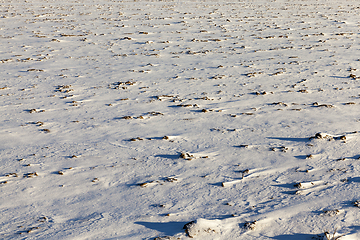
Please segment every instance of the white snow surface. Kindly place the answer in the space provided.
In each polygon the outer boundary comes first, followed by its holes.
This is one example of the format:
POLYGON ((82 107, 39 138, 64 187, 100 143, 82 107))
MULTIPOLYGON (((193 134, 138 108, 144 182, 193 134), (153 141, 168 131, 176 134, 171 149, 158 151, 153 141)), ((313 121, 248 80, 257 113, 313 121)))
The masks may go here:
POLYGON ((148 1, 91 0, 0 0, 0 7, 0 227, 0 239, 192 239, 298 240, 326 239, 325 232, 340 239, 360 239, 360 208, 353 203, 360 200, 360 108, 360 6, 357 0, 319 0, 315 1, 261 0, 222 1, 218 0, 185 1, 179 0, 148 1), (183 227, 190 222, 194 235, 190 236, 183 227))

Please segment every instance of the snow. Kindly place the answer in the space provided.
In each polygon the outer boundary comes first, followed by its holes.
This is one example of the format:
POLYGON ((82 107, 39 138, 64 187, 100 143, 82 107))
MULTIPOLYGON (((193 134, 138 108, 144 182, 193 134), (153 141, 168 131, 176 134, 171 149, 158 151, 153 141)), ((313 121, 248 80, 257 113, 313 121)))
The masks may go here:
POLYGON ((77 0, 61 1, 2 1, 0 8, 0 164, 1 239, 278 239, 326 239, 325 231, 341 239, 360 239, 360 209, 355 202, 360 201, 359 150, 360 133, 359 88, 359 8, 356 1, 348 0, 288 1, 284 0, 204 1, 108 1, 77 0))

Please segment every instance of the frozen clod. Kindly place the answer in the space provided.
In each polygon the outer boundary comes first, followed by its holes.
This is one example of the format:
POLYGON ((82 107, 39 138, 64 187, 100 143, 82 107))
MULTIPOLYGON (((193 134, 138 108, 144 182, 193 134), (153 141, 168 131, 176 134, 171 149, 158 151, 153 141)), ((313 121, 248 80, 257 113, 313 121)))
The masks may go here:
POLYGON ((256 219, 255 221, 247 222, 244 224, 244 228, 247 230, 255 230, 257 222, 256 219))
POLYGON ((136 138, 132 138, 128 141, 138 141, 143 140, 143 138, 137 137, 136 138))
POLYGON ((148 187, 154 185, 158 184, 157 183, 156 181, 149 181, 151 182, 146 182, 138 184, 140 187, 148 187))
POLYGON ((35 172, 31 172, 33 173, 28 173, 24 174, 24 176, 22 177, 27 178, 32 178, 37 176, 39 175, 35 172))
POLYGON ((248 174, 249 173, 249 169, 245 169, 247 170, 241 171, 242 175, 242 180, 244 178, 245 174, 248 174))
MULTIPOLYGON (((335 229, 331 234, 329 231, 325 231, 324 234, 324 238, 322 239, 327 240, 338 240, 342 239, 342 237, 346 235, 346 233, 342 234, 337 232, 337 229, 335 229)), ((349 238, 352 239, 354 238, 349 238)))
POLYGON ((317 132, 319 133, 314 134, 316 135, 309 138, 312 139, 325 139, 332 140, 333 138, 334 137, 330 135, 325 133, 317 132))
POLYGON ((177 182, 178 180, 178 178, 174 177, 167 177, 166 180, 168 182, 177 182))
POLYGON ((163 237, 157 237, 153 239, 155 240, 176 240, 177 238, 170 236, 165 236, 163 237))
POLYGON ((194 157, 195 159, 194 155, 188 154, 190 153, 181 153, 180 157, 187 160, 192 160, 194 157))
POLYGON ((215 220, 197 219, 199 220, 192 221, 184 225, 183 229, 185 229, 185 233, 189 236, 187 237, 193 238, 200 235, 206 234, 219 233, 220 231, 220 220, 215 220))
POLYGON ((333 217, 341 213, 340 210, 336 209, 334 210, 324 210, 322 216, 326 216, 333 217))
POLYGON ((196 222, 194 221, 192 221, 184 225, 183 229, 185 229, 186 234, 191 238, 192 238, 197 235, 200 231, 199 232, 196 228, 196 222))
POLYGON ((350 73, 349 78, 356 79, 360 77, 355 76, 357 75, 351 74, 350 73))

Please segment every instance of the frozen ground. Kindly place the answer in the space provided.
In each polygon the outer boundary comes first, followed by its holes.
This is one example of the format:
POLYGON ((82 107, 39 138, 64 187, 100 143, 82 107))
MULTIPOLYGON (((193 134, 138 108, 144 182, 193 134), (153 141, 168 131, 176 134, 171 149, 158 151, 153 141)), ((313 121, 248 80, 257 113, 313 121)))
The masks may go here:
POLYGON ((359 48, 360 6, 356 0, 278 1, 106 1, 81 0, 77 1, 1 0, 0 9, 0 192, 0 239, 135 239, 254 239, 291 240, 326 239, 324 231, 346 234, 340 240, 360 239, 360 168, 359 164, 360 120, 360 73, 359 48))

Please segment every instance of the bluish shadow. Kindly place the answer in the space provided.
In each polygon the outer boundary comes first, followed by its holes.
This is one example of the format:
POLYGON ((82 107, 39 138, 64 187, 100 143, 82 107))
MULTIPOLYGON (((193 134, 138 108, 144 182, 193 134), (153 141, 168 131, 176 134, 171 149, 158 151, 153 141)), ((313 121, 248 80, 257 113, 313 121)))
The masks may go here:
POLYGON ((291 138, 275 137, 266 137, 269 139, 273 139, 285 141, 290 141, 301 142, 305 142, 309 141, 309 138, 291 138))
POLYGON ((174 159, 172 160, 179 159, 180 157, 180 152, 179 154, 173 155, 167 154, 163 154, 155 155, 155 157, 159 157, 163 158, 174 159))
POLYGON ((162 222, 135 222, 135 224, 141 225, 147 228, 149 228, 160 232, 164 234, 165 235, 171 236, 176 234, 180 232, 183 232, 183 229, 184 225, 188 222, 166 222, 160 223, 162 222))
POLYGON ((278 240, 309 240, 320 239, 321 235, 307 234, 295 233, 297 234, 289 234, 279 235, 271 238, 271 239, 278 240))
POLYGON ((352 157, 349 158, 356 160, 360 159, 360 155, 356 155, 352 157))
POLYGON ((291 195, 296 195, 297 190, 293 190, 295 191, 285 191, 281 192, 282 194, 291 195))
POLYGON ((348 75, 347 77, 341 76, 330 76, 328 77, 337 78, 348 79, 349 77, 348 75))
POLYGON ((147 137, 149 138, 145 138, 148 140, 164 140, 164 137, 147 137))
POLYGON ((358 182, 359 184, 360 180, 360 177, 351 177, 347 179, 349 183, 350 182, 358 182))
POLYGON ((281 187, 291 189, 295 189, 296 187, 295 188, 295 183, 291 183, 287 184, 281 184, 271 185, 277 187, 281 187))
POLYGON ((218 187, 223 187, 222 182, 217 182, 219 183, 210 183, 210 185, 218 187))

